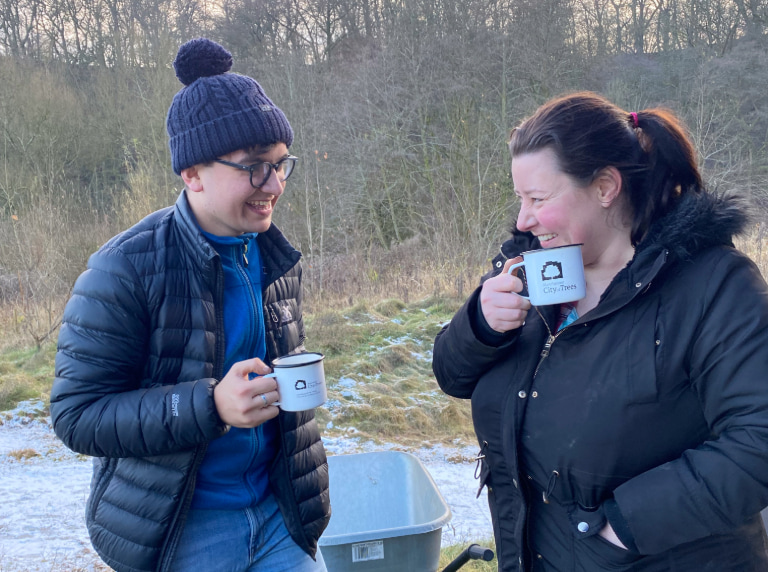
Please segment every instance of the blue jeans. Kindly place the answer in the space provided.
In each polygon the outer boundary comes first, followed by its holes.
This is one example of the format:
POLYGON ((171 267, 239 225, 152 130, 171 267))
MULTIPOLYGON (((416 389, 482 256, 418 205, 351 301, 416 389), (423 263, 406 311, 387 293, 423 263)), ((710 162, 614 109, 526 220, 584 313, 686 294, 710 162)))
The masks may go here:
POLYGON ((175 572, 327 572, 321 553, 318 548, 315 561, 294 542, 288 532, 273 495, 269 494, 260 504, 245 509, 233 510, 190 510, 171 568, 175 572))

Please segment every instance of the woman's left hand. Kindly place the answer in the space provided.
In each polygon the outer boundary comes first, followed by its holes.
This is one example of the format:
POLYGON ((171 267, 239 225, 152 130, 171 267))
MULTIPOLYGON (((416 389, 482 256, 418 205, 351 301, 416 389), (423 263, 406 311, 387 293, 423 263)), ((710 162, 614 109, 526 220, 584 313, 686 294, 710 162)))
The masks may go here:
POLYGON ((599 533, 599 535, 611 543, 627 551, 627 548, 621 541, 615 533, 609 522, 599 533))

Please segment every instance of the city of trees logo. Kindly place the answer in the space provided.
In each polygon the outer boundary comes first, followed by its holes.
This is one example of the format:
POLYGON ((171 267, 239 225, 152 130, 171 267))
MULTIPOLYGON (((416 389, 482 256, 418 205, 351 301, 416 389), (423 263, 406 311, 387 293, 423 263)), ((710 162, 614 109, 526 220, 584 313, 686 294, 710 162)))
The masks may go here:
POLYGON ((563 279, 562 265, 559 261, 548 261, 543 265, 541 272, 542 281, 550 280, 563 279))

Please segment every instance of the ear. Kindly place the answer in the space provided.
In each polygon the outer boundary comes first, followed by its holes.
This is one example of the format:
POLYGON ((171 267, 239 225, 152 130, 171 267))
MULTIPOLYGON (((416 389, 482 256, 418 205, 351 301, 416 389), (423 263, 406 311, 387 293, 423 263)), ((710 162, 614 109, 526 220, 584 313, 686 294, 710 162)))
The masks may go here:
POLYGON ((616 200, 619 196, 622 188, 622 180, 620 172, 614 166, 609 166, 600 171, 591 185, 596 189, 597 198, 603 208, 609 208, 616 200))
POLYGON ((204 190, 199 170, 199 165, 195 165, 190 167, 183 169, 180 174, 187 188, 192 192, 201 192, 204 190))

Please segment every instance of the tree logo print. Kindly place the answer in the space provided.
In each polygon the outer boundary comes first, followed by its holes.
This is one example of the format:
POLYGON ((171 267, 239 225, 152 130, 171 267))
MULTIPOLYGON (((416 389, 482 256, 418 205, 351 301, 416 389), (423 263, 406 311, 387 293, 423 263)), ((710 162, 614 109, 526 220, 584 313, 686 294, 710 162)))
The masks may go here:
POLYGON ((543 265, 541 272, 542 281, 559 279, 563 279, 562 264, 557 261, 548 261, 543 265))

